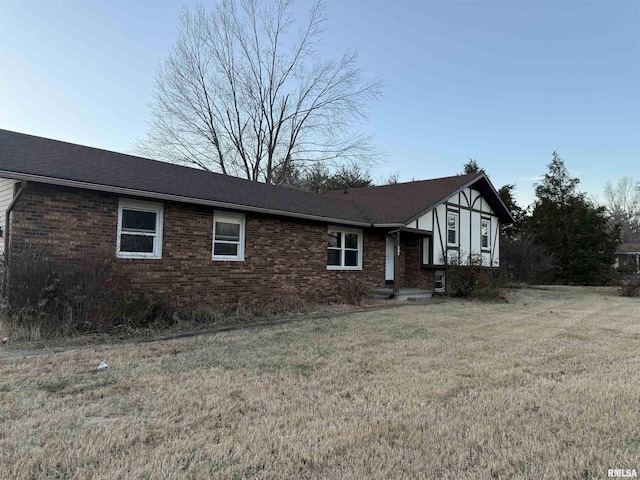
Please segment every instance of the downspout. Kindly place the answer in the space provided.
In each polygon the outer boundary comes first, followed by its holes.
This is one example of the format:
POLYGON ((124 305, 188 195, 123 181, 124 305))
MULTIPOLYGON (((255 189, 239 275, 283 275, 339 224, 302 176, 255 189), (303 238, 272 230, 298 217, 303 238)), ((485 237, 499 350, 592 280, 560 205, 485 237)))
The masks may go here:
POLYGON ((12 211, 20 197, 27 184, 27 180, 21 180, 19 188, 7 209, 5 213, 4 247, 4 258, 3 281, 3 286, 6 286, 7 278, 9 256, 10 234, 10 215, 12 211))

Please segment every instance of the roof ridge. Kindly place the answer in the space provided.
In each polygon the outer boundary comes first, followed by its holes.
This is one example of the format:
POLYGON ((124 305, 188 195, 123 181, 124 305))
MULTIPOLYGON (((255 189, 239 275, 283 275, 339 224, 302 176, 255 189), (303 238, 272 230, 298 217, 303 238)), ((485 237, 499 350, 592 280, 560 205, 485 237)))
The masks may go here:
POLYGON ((328 191, 322 194, 330 194, 347 193, 351 191, 362 191, 390 187, 401 186, 411 184, 434 182, 456 178, 467 177, 472 178, 477 177, 483 174, 487 175, 483 170, 478 172, 469 174, 459 174, 428 179, 416 180, 380 185, 374 185, 363 187, 347 187, 328 191))

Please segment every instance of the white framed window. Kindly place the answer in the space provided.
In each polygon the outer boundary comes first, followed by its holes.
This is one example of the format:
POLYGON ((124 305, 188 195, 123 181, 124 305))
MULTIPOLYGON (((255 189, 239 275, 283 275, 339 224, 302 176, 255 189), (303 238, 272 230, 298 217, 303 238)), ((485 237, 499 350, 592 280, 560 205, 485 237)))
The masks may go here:
POLYGON ((163 212, 163 205, 159 203, 127 199, 120 199, 118 209, 118 221, 116 255, 121 258, 143 258, 158 259, 162 258, 163 212))
POLYGON ((422 265, 430 265, 432 264, 431 257, 431 237, 424 237, 422 240, 422 265))
POLYGON ((481 223, 481 233, 480 231, 481 239, 481 246, 482 250, 490 250, 491 246, 490 230, 490 220, 482 218, 481 223))
POLYGON ((363 239, 362 231, 357 229, 351 229, 340 227, 329 227, 327 238, 327 270, 362 270, 362 265, 363 239))
POLYGON ((435 271, 434 276, 434 291, 437 292, 445 292, 445 272, 443 271, 435 271))
POLYGON ((458 212, 449 211, 447 214, 447 246, 458 246, 459 236, 459 216, 458 212))
POLYGON ((214 211, 213 227, 212 260, 244 261, 245 227, 245 215, 241 214, 218 211, 214 211))

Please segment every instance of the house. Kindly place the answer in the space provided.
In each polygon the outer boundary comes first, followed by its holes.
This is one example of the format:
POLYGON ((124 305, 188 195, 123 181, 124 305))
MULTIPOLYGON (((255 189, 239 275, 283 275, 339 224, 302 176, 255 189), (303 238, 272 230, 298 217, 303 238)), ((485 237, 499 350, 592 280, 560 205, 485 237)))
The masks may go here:
POLYGON ((468 259, 470 254, 481 255, 487 267, 498 267, 500 223, 513 220, 485 174, 481 173, 319 194, 263 184, 173 164, 8 131, 0 129, 0 203, 8 262, 15 252, 34 247, 53 256, 70 257, 87 251, 108 249, 119 261, 132 265, 131 289, 153 292, 179 304, 223 305, 238 302, 245 298, 269 300, 276 295, 293 295, 314 301, 330 299, 356 284, 369 288, 391 283, 396 292, 405 287, 441 291, 445 289, 447 259, 468 259))
POLYGON ((616 250, 614 267, 617 269, 631 269, 635 267, 635 272, 640 273, 640 244, 625 243, 620 245, 616 250))

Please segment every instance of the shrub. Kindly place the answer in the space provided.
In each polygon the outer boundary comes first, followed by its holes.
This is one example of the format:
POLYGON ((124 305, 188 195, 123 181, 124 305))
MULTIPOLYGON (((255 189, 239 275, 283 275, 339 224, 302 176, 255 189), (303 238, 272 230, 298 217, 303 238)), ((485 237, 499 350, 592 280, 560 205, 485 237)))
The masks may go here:
MULTIPOLYGON (((13 252, 7 266, 4 290, 6 326, 11 330, 13 337, 34 340, 47 337, 66 336, 82 332, 108 332, 118 328, 135 334, 139 328, 165 327, 181 323, 196 325, 224 325, 244 323, 286 312, 304 310, 308 305, 296 295, 279 295, 268 301, 259 300, 248 297, 242 298, 235 307, 217 310, 201 305, 177 306, 155 296, 131 292, 128 265, 115 258, 113 252, 87 252, 68 258, 55 257, 40 249, 26 249, 13 252)), ((356 287, 347 290, 346 295, 355 295, 356 287)))
POLYGON ((468 258, 468 262, 464 263, 456 258, 451 259, 447 262, 446 287, 447 294, 455 297, 472 298, 491 300, 505 299, 505 288, 506 282, 504 276, 499 269, 486 267, 484 264, 482 255, 474 254, 468 256, 462 254, 461 258, 468 258))
POLYGON ((367 294, 370 290, 369 286, 361 280, 353 280, 346 285, 339 293, 339 295, 345 303, 353 305, 361 305, 367 294))
POLYGON ((640 295, 640 273, 637 272, 635 264, 619 269, 616 276, 617 290, 619 295, 627 297, 632 297, 640 295))
POLYGON ((559 270, 557 263, 554 257, 546 252, 543 246, 534 243, 532 239, 524 235, 522 235, 517 238, 501 237, 500 242, 500 264, 502 269, 509 278, 514 281, 539 284, 554 283, 558 276, 559 270))
POLYGON ((147 296, 130 294, 127 289, 128 279, 126 268, 116 260, 112 252, 90 251, 65 259, 49 255, 43 249, 27 249, 13 252, 6 267, 4 290, 6 317, 12 328, 22 331, 29 338, 48 337, 86 331, 105 331, 121 325, 142 325, 171 319, 171 310, 167 304, 147 296))

